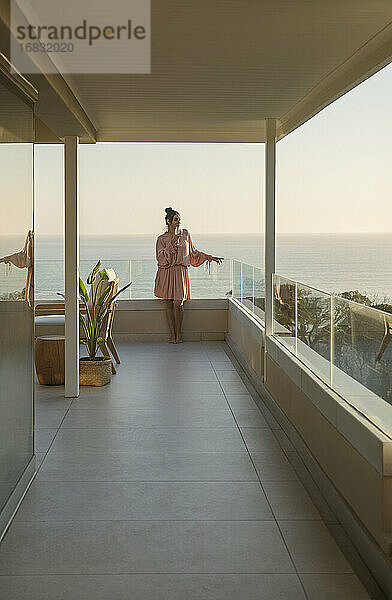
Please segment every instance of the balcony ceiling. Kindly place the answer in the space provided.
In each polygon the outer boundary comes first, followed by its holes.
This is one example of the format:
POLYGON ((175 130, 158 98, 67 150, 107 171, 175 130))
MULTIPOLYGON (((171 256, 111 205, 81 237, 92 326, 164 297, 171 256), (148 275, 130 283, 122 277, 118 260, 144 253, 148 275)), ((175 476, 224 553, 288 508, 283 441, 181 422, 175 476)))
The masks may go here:
MULTIPOLYGON (((151 75, 74 75, 67 80, 81 106, 95 127, 97 141, 114 142, 125 141, 261 142, 265 139, 265 118, 274 117, 280 120, 280 136, 284 135, 361 81, 389 62, 392 56, 392 1, 386 0, 189 0, 185 3, 181 0, 152 1, 152 32, 151 75)), ((73 131, 61 131, 61 122, 53 123, 53 114, 51 128, 57 129, 56 134, 62 136, 73 131)), ((80 138, 91 142, 91 132, 80 138)), ((41 87, 36 77, 34 85, 41 87)))

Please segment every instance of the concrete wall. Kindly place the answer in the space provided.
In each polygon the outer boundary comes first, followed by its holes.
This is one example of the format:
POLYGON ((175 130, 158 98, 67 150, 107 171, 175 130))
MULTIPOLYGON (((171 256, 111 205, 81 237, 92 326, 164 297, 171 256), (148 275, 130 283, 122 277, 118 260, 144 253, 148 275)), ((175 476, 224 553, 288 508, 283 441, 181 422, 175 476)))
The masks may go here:
MULTIPOLYGON (((392 551, 392 440, 371 423, 369 419, 319 380, 304 364, 299 361, 275 338, 264 338, 261 332, 256 333, 254 328, 261 326, 237 303, 230 299, 227 341, 265 403, 288 436, 303 461, 309 469, 321 492, 355 544, 388 597, 392 597, 392 574, 390 562, 392 551), (265 358, 265 374, 263 368, 265 358)), ((369 408, 372 395, 369 391, 369 408)))
MULTIPOLYGON (((165 341, 169 334, 165 311, 165 302, 157 300, 125 300, 120 302, 116 314, 113 331, 115 338, 119 340, 138 341, 165 341)), ((184 304, 183 337, 185 341, 210 340, 223 340, 227 329, 227 300, 215 300, 211 299, 201 300, 189 300, 184 304)))
MULTIPOLYGON (((165 312, 165 302, 152 299, 150 300, 120 300, 116 310, 113 331, 114 338, 120 341, 165 341, 169 334, 165 312)), ((227 311, 228 299, 195 299, 184 303, 183 337, 186 341, 209 340, 224 340, 228 325, 227 311)), ((36 335, 64 334, 64 324, 44 324, 36 322, 36 335)))
POLYGON ((241 353, 255 376, 262 380, 264 375, 264 332, 260 326, 260 322, 248 311, 243 307, 234 301, 229 301, 228 320, 228 339, 233 346, 241 353))
MULTIPOLYGON (((326 390, 313 388, 313 393, 309 396, 297 385, 292 380, 278 364, 267 353, 265 386, 279 406, 299 433, 309 449, 330 479, 363 523, 387 554, 389 554, 391 542, 389 535, 391 531, 391 477, 384 472, 383 458, 384 452, 390 452, 390 440, 369 424, 370 435, 366 436, 365 431, 357 432, 357 447, 322 413, 313 400, 315 394, 330 395, 326 390), (383 445, 389 446, 388 451, 383 445)), ((355 423, 357 416, 352 413, 350 427, 359 429, 361 425, 360 421, 355 423)), ((339 407, 344 411, 346 407, 339 407)))

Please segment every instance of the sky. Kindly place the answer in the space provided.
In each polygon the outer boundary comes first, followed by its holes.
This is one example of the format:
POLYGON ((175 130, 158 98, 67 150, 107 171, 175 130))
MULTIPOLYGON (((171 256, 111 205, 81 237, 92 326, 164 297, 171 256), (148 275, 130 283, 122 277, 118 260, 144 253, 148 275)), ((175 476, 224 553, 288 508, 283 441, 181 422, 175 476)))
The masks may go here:
POLYGON ((277 148, 277 213, 278 231, 286 232, 392 232, 392 64, 346 94, 278 143, 277 148))
MULTIPOLYGON (((80 146, 80 230, 83 235, 158 233, 164 228, 164 208, 170 205, 181 212, 183 225, 198 233, 258 233, 264 230, 264 144, 97 144, 80 146)), ((388 66, 328 107, 277 144, 277 229, 279 233, 354 232, 392 232, 391 171, 392 145, 392 66, 388 66)), ((59 234, 63 226, 62 201, 62 148, 58 146, 37 146, 36 151, 36 230, 42 234, 59 234)))
MULTIPOLYGON (((263 193, 264 145, 226 144, 98 144, 80 146, 79 178, 80 184, 80 232, 86 234, 102 233, 113 234, 156 233, 164 228, 164 209, 170 205, 182 214, 182 224, 195 232, 213 233, 248 232, 258 233, 263 228, 263 193)), ((41 146, 37 153, 37 224, 42 232, 60 231, 62 226, 62 212, 41 209, 53 203, 60 208, 62 202, 59 186, 62 170, 62 153, 58 148, 41 146)))

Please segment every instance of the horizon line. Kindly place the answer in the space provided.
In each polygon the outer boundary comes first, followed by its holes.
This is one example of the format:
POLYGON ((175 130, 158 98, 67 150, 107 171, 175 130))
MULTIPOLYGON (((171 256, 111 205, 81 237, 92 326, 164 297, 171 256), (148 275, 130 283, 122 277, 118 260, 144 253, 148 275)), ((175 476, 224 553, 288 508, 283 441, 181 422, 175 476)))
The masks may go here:
MULTIPOLYGON (((317 231, 303 231, 299 232, 297 231, 285 232, 277 231, 276 235, 391 235, 392 231, 344 231, 340 232, 334 231, 323 232, 317 231)), ((123 233, 118 233, 115 232, 111 233, 83 233, 78 237, 91 237, 95 236, 106 237, 111 237, 115 236, 118 237, 134 235, 135 236, 156 235, 160 235, 160 232, 123 233)), ((217 232, 212 232, 192 231, 193 234, 198 235, 216 235, 220 236, 231 235, 264 235, 264 232, 223 232, 225 233, 217 232)), ((62 233, 36 233, 36 237, 53 236, 59 237, 65 235, 62 233)), ((19 233, 6 234, 9 236, 13 236, 22 235, 19 233)))

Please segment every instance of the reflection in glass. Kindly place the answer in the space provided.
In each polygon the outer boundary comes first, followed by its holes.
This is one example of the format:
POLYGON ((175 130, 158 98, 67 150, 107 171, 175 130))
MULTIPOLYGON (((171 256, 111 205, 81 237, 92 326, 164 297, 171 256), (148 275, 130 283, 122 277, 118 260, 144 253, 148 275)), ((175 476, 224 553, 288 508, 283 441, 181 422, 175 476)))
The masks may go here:
POLYGON ((327 383, 331 383, 331 296, 327 294, 299 283, 297 285, 297 356, 309 365, 313 372, 327 383))
POLYGON ((265 284, 264 271, 260 268, 254 267, 254 313, 263 323, 265 318, 265 284))
POLYGON ((241 283, 242 293, 242 304, 246 307, 253 312, 254 306, 254 278, 253 267, 245 263, 242 263, 241 283))
POLYGON ((279 337, 284 344, 289 347, 292 352, 296 352, 296 283, 278 275, 273 275, 273 286, 274 300, 273 309, 274 313, 273 324, 273 334, 279 337))
MULTIPOLYGON (((4 300, 25 300, 32 308, 34 301, 34 288, 33 284, 34 278, 34 236, 33 231, 29 230, 23 247, 20 251, 1 257, 0 262, 5 265, 6 271, 5 280, 7 275, 11 275, 13 271, 12 267, 17 267, 15 269, 24 270, 25 285, 21 291, 13 291, 7 292, 3 291, 2 298, 4 300)), ((17 277, 12 279, 19 279, 17 277)))
POLYGON ((242 297, 241 292, 241 273, 242 263, 236 260, 233 260, 233 298, 239 299, 241 301, 242 297))
POLYGON ((33 374, 32 368, 33 320, 32 298, 33 290, 33 143, 33 109, 0 82, 0 172, 2 192, 0 207, 0 299, 0 511, 4 506, 33 455, 33 392, 32 388, 33 374))
POLYGON ((390 341, 392 334, 392 315, 339 297, 333 297, 333 385, 336 390, 343 394, 361 395, 366 392, 365 388, 372 391, 385 400, 392 404, 392 345, 390 341), (342 371, 355 380, 351 382, 342 372, 342 371), (355 385, 356 381, 361 385, 355 385))

